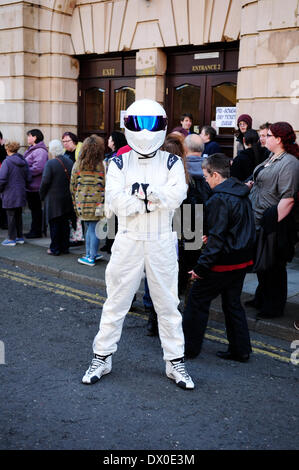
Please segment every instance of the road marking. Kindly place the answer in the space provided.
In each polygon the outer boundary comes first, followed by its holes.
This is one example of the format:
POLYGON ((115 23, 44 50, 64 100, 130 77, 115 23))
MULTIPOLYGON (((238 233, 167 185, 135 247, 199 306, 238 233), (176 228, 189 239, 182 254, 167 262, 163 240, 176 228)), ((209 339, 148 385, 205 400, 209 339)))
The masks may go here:
POLYGON ((17 276, 16 280, 20 282, 28 282, 26 283, 33 282, 43 285, 43 284, 55 289, 56 288, 60 289, 80 295, 95 299, 105 300, 106 298, 98 294, 94 294, 84 291, 70 287, 60 284, 47 281, 43 281, 37 278, 22 273, 10 271, 5 269, 0 269, 0 273, 3 273, 5 278, 5 273, 8 277, 17 276))
MULTIPOLYGON (((55 294, 65 296, 86 302, 88 302, 102 307, 106 299, 106 297, 88 292, 61 284, 48 281, 44 281, 32 276, 27 275, 20 272, 11 271, 4 269, 0 269, 0 277, 4 278, 30 286, 39 288, 55 294)), ((286 350, 255 340, 251 340, 253 352, 255 353, 264 355, 283 362, 290 363, 290 352, 286 350)), ((208 326, 205 336, 209 340, 225 344, 228 344, 224 329, 215 328, 208 326)), ((147 320, 148 316, 135 312, 129 311, 128 313, 132 316, 147 320)))

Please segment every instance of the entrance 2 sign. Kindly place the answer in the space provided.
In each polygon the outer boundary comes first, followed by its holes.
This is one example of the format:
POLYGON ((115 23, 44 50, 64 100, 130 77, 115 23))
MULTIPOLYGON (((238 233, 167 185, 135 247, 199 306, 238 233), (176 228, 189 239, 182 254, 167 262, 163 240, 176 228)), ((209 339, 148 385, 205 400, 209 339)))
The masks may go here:
POLYGON ((219 127, 235 127, 236 123, 236 107, 216 107, 216 126, 219 127))

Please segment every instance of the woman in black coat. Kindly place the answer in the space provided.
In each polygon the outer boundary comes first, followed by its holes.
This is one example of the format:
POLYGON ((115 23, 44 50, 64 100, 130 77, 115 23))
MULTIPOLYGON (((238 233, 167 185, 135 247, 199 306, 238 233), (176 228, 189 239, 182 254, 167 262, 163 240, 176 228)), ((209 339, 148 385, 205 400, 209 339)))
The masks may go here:
POLYGON ((60 140, 52 140, 49 144, 49 152, 52 158, 46 163, 43 173, 40 189, 40 196, 42 201, 44 201, 44 206, 46 221, 50 227, 51 244, 47 252, 50 255, 56 255, 69 252, 69 234, 70 230, 69 221, 73 212, 73 207, 71 195, 69 187, 71 174, 73 163, 71 159, 66 156, 62 155, 64 150, 60 140))
POLYGON ((259 136, 256 130, 251 129, 245 132, 243 141, 245 149, 239 150, 237 156, 233 159, 231 167, 231 176, 238 178, 239 180, 243 182, 249 178, 252 174, 255 167, 264 161, 265 157, 265 154, 260 144, 259 140, 259 136))

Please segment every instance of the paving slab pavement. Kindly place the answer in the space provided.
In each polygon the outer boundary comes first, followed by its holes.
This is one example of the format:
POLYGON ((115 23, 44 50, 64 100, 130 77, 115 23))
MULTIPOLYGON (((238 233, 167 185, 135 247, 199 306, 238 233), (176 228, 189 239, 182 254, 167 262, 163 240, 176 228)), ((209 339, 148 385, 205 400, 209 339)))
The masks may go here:
MULTIPOLYGON (((103 259, 97 262, 95 267, 82 265, 77 262, 77 258, 84 254, 84 245, 70 248, 70 254, 57 256, 50 256, 46 253, 50 243, 50 239, 46 237, 38 239, 26 240, 24 244, 13 247, 2 246, 1 243, 7 236, 7 231, 0 229, 0 266, 1 260, 12 265, 21 267, 32 270, 34 272, 43 272, 48 273, 62 279, 70 280, 95 287, 105 287, 105 269, 110 257, 107 253, 103 253, 103 259)), ((252 308, 246 307, 249 329, 258 333, 282 339, 288 341, 299 340, 299 332, 294 327, 294 320, 299 321, 299 245, 294 260, 288 266, 288 298, 285 310, 285 315, 281 318, 265 320, 255 320, 256 311, 252 308)), ((256 274, 250 273, 246 275, 243 290, 242 301, 248 300, 254 294, 257 283, 256 274)), ((219 296, 211 305, 210 319, 216 321, 223 323, 224 319, 221 307, 221 300, 219 296)), ((143 286, 142 282, 137 293, 137 299, 142 306, 143 286)))

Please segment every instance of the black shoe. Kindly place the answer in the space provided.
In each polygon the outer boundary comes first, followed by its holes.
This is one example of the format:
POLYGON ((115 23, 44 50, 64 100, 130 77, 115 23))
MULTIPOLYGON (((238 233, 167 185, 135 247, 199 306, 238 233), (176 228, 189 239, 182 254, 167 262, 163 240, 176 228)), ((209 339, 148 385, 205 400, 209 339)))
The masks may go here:
POLYGON ((156 323, 151 321, 149 321, 147 325, 147 336, 152 336, 150 337, 158 336, 158 327, 156 323))
POLYGON ((131 311, 134 307, 133 303, 134 305, 134 303, 137 299, 137 295, 135 294, 131 304, 130 309, 131 311))
POLYGON ((252 300, 248 300, 244 302, 244 305, 250 307, 254 307, 252 308, 259 309, 261 307, 256 301, 255 299, 250 299, 252 300))
POLYGON ((111 248, 114 242, 114 239, 112 239, 106 238, 106 241, 104 245, 100 250, 100 251, 107 252, 109 254, 111 254, 111 248))
POLYGON ((42 238, 42 234, 40 233, 41 234, 36 234, 31 232, 27 232, 29 233, 25 234, 25 237, 28 239, 42 238))
POLYGON ((48 249, 47 252, 48 255, 57 256, 61 255, 60 254, 60 252, 58 251, 53 251, 50 249, 48 249))
POLYGON ((85 242, 83 241, 70 241, 69 243, 69 247, 75 247, 79 246, 84 245, 85 242))
POLYGON ((147 332, 147 336, 158 336, 158 328, 157 315, 153 307, 150 308, 146 307, 145 308, 145 313, 149 314, 148 315, 147 332))
POLYGON ((197 353, 191 351, 185 350, 185 354, 184 355, 185 359, 195 359, 199 354, 199 352, 197 353))
POLYGON ((249 354, 239 355, 233 353, 229 351, 218 351, 216 354, 216 356, 222 359, 229 360, 231 360, 239 362, 246 362, 248 361, 250 356, 249 354))
POLYGON ((256 317, 257 321, 259 319, 272 319, 279 318, 283 316, 282 314, 274 315, 276 314, 269 314, 261 312, 260 312, 258 313, 257 313, 256 317))

